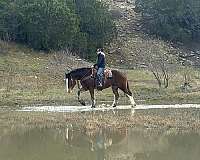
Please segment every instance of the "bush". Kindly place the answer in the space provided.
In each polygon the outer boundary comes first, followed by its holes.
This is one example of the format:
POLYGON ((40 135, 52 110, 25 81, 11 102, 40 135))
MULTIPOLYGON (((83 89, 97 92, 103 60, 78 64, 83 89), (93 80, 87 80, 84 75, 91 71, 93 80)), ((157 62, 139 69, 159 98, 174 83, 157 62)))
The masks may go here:
MULTIPOLYGON (((108 9, 103 3, 96 0, 75 0, 77 13, 80 17, 80 32, 85 33, 85 37, 87 37, 87 44, 88 48, 87 52, 89 53, 93 53, 96 49, 98 47, 103 47, 105 43, 110 43, 110 42, 115 36, 116 35, 114 22, 112 21, 111 14, 108 10, 108 9)), ((89 58, 92 58, 93 55, 89 55, 89 58)))
POLYGON ((2 37, 8 37, 12 40, 14 40, 25 43, 34 48, 37 49, 47 50, 52 49, 59 49, 64 46, 70 45, 73 37, 78 30, 78 19, 76 14, 68 6, 67 1, 57 0, 19 0, 15 2, 11 1, 8 5, 9 8, 4 8, 9 13, 3 14, 7 16, 4 20, 6 22, 4 27, 6 32, 2 32, 2 37))
POLYGON ((136 9, 137 11, 142 13, 143 22, 144 22, 146 30, 149 33, 158 35, 169 40, 186 42, 192 40, 200 40, 200 18, 199 20, 200 12, 200 1, 198 0, 159 0, 155 1, 145 0, 136 0, 136 9))
POLYGON ((92 57, 92 53, 94 53, 95 49, 108 43, 113 39, 114 35, 114 24, 108 11, 108 8, 101 3, 96 0, 19 0, 15 1, 11 0, 0 0, 0 38, 4 40, 10 40, 19 42, 27 44, 35 49, 43 50, 60 49, 67 47, 77 51, 82 55, 86 52, 91 54, 87 57, 92 57))

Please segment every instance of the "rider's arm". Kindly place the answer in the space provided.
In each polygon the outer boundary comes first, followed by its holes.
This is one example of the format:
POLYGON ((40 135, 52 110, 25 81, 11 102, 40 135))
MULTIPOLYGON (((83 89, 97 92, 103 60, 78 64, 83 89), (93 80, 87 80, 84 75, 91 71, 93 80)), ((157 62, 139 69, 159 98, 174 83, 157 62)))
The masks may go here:
POLYGON ((104 55, 101 54, 99 55, 98 56, 97 66, 100 67, 102 64, 104 59, 104 55))

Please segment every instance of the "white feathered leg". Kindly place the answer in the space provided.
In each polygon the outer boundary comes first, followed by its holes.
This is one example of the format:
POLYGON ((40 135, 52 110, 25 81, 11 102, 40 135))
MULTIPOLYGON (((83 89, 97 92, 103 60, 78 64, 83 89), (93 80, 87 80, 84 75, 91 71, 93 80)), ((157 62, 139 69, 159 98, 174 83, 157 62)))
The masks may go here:
POLYGON ((133 97, 127 94, 127 96, 130 100, 132 108, 133 107, 137 106, 136 105, 135 101, 134 101, 133 97))

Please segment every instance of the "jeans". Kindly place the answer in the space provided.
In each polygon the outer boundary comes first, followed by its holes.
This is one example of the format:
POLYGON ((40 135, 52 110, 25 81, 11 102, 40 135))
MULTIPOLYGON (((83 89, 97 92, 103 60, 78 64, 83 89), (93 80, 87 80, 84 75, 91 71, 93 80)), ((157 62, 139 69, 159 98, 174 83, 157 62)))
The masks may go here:
POLYGON ((104 68, 98 68, 97 75, 97 85, 103 85, 103 80, 104 72, 104 68))

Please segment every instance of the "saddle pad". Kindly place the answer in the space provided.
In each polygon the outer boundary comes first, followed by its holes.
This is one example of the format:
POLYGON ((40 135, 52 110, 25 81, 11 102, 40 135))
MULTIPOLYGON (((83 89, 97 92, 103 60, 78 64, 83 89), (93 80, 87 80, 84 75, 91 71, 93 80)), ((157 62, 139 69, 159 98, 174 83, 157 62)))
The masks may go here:
POLYGON ((112 78, 112 71, 109 69, 105 69, 104 72, 105 78, 112 78))

